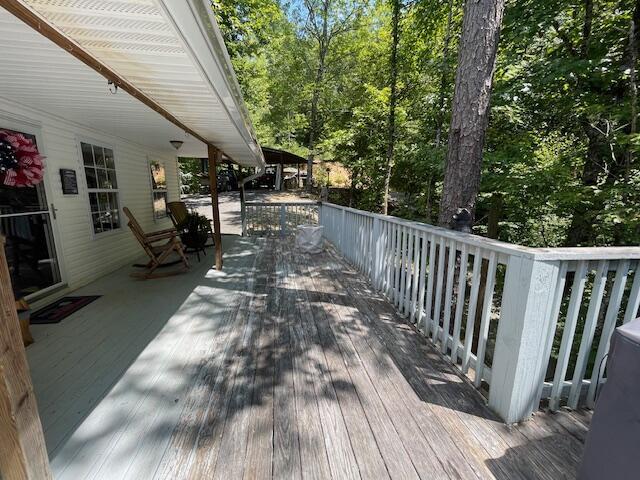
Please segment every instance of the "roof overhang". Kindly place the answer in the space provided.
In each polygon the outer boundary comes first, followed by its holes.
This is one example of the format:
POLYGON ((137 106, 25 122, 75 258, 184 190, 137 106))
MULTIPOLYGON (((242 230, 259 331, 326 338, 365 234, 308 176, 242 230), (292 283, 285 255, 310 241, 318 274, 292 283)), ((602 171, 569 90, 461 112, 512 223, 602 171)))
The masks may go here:
POLYGON ((272 165, 276 164, 289 165, 298 165, 307 163, 307 159, 293 153, 283 150, 263 146, 262 149, 265 160, 267 164, 272 165))
POLYGON ((181 140, 185 143, 178 153, 182 156, 206 156, 206 145, 214 145, 236 162, 246 166, 263 166, 264 161, 223 41, 207 0, 0 0, 0 35, 0 97, 145 145, 170 150, 169 140, 181 140), (118 94, 108 93, 107 79, 119 86, 118 94))

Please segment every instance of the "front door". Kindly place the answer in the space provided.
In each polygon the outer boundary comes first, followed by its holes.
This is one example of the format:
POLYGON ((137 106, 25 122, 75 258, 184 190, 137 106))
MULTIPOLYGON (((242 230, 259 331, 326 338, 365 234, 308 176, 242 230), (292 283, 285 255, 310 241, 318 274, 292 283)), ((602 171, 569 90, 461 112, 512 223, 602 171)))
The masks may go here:
MULTIPOLYGON (((35 185, 19 187, 0 184, 0 234, 6 237, 5 249, 15 297, 27 297, 61 283, 60 268, 56 252, 50 207, 47 201, 44 182, 35 185)), ((35 135, 23 134, 37 146, 35 135)))

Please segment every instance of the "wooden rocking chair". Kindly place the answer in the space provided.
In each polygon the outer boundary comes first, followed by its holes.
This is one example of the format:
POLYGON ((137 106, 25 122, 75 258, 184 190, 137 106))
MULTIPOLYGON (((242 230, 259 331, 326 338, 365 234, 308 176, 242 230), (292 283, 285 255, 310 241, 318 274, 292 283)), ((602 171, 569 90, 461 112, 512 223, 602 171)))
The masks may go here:
MULTIPOLYGON (((169 211, 169 215, 175 227, 177 228, 189 217, 189 212, 185 203, 185 202, 179 201, 167 202, 167 207, 169 211)), ((213 243, 205 245, 206 247, 213 246, 214 236, 213 229, 211 225, 211 221, 209 221, 208 233, 213 243)))
MULTIPOLYGON (((185 203, 185 202, 179 201, 167 202, 167 206, 169 213, 169 215, 176 229, 179 229, 189 217, 189 212, 185 203)), ((187 243, 183 236, 183 243, 186 247, 184 252, 189 252, 190 246, 197 255, 198 261, 200 261, 200 250, 205 256, 206 254, 205 248, 214 246, 214 236, 213 229, 211 225, 211 221, 209 221, 207 230, 208 236, 211 240, 211 243, 207 243, 201 248, 192 247, 187 243)), ((181 235, 186 232, 178 231, 181 235)))
POLYGON ((123 210, 125 214, 129 219, 128 226, 142 247, 151 260, 146 264, 147 272, 142 274, 132 273, 131 276, 141 277, 145 279, 164 277, 182 273, 189 268, 188 260, 184 252, 178 233, 175 228, 168 229, 147 233, 145 233, 129 209, 125 206, 123 210), (183 270, 163 273, 154 275, 154 271, 165 262, 173 251, 178 254, 185 268, 183 270), (165 243, 158 244, 160 241, 165 243))

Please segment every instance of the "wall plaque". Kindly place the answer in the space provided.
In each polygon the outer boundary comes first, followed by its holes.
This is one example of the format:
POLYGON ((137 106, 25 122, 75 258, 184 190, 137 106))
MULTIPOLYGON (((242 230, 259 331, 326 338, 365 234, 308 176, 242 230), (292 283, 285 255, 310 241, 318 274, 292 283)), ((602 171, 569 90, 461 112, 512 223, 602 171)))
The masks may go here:
POLYGON ((63 194, 78 194, 78 187, 77 180, 76 171, 71 169, 60 169, 60 174, 63 194))

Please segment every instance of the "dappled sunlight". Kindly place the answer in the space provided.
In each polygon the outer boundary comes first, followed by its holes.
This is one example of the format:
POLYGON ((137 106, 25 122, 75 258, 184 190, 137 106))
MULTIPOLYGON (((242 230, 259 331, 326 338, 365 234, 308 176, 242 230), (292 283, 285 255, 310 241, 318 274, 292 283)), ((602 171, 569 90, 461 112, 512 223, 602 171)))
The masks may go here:
POLYGON ((535 440, 539 453, 551 445, 504 426, 485 406, 482 397, 412 326, 406 323, 350 266, 332 252, 310 255, 298 252, 285 240, 226 237, 225 269, 221 272, 211 269, 209 254, 186 275, 143 282, 130 279, 126 268, 85 287, 82 292, 103 294, 102 298, 47 331, 30 354, 39 404, 56 478, 240 478, 244 472, 300 472, 307 467, 342 479, 354 468, 370 479, 385 471, 401 476, 427 472, 437 476, 462 476, 474 470, 504 478, 507 464, 524 472, 536 468, 516 447, 535 440), (473 445, 472 454, 462 453, 460 445, 473 445), (487 440, 493 449, 477 446, 487 440))

